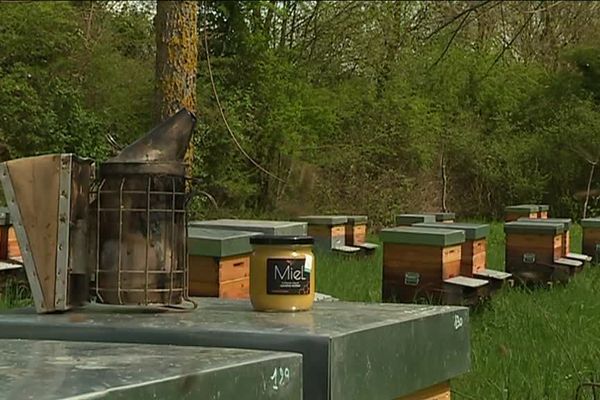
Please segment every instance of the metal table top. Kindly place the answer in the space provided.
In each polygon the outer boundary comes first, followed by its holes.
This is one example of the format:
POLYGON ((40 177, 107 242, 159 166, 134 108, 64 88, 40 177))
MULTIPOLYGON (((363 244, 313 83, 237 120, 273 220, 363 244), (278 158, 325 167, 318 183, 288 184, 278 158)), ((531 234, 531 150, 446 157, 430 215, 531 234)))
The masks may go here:
POLYGON ((304 398, 312 400, 325 399, 390 399, 399 397, 447 380, 466 372, 470 365, 469 320, 468 309, 462 307, 397 304, 370 304, 339 302, 317 302, 312 311, 293 313, 261 313, 252 311, 249 301, 201 298, 197 310, 186 313, 117 312, 114 307, 90 305, 76 314, 38 315, 31 309, 12 310, 0 314, 0 337, 115 342, 124 342, 226 347, 297 352, 303 354, 304 398))
POLYGON ((241 398, 257 400, 262 399, 302 399, 302 357, 297 354, 234 349, 127 344, 14 340, 0 340, 0 399, 20 400, 113 399, 225 399, 241 398))

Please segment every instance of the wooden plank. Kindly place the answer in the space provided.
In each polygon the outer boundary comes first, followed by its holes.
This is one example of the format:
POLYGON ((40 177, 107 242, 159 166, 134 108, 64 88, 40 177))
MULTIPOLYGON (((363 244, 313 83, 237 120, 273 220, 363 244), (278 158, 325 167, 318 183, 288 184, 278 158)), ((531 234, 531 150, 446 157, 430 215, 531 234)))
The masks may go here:
POLYGON ((445 382, 440 384, 424 389, 410 395, 405 396, 395 399, 398 400, 451 400, 451 392, 449 382, 445 382))

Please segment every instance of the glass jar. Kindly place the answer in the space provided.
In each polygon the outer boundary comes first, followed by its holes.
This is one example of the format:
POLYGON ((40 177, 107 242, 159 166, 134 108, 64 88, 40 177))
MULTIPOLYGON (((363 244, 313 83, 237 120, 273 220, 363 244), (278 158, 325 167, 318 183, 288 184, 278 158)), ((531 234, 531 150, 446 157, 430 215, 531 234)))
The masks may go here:
POLYGON ((311 309, 315 295, 315 261, 312 249, 314 238, 307 236, 274 236, 267 235, 252 237, 250 241, 254 248, 250 264, 250 298, 255 311, 301 311, 311 309))

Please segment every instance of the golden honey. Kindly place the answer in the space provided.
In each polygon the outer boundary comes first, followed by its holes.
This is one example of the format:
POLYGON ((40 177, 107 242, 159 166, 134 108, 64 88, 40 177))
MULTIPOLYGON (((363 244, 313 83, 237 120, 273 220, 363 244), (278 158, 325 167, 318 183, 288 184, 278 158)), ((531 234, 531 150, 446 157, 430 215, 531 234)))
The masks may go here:
POLYGON ((255 311, 286 311, 290 312, 307 310, 311 309, 315 295, 315 260, 312 250, 313 238, 306 236, 258 236, 250 239, 254 249, 250 262, 250 298, 255 311))

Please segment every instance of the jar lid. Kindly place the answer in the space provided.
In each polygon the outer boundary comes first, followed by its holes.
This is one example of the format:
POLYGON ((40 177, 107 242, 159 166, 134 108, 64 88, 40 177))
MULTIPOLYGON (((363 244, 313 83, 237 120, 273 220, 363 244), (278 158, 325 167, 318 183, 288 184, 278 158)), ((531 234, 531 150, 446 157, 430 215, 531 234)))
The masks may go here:
POLYGON ((269 245, 310 245, 314 244, 314 238, 311 236, 288 236, 266 235, 259 236, 255 236, 250 238, 250 244, 269 245))

